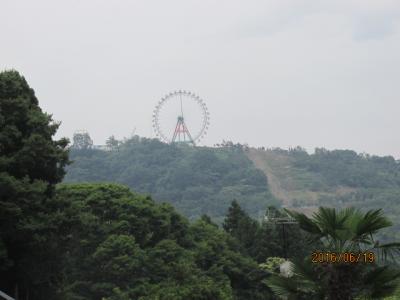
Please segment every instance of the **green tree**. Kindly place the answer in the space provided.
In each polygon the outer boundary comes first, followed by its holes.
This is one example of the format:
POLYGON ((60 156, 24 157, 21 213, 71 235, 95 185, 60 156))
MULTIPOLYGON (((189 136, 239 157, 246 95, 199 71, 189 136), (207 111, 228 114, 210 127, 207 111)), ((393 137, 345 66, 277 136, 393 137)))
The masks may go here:
POLYGON ((391 295, 397 287, 397 280, 400 276, 400 271, 390 268, 386 259, 388 255, 393 258, 394 253, 399 251, 400 243, 381 244, 374 239, 374 235, 383 229, 391 226, 391 222, 383 215, 381 210, 371 210, 364 213, 354 208, 342 209, 338 213, 335 209, 320 207, 311 219, 303 214, 291 211, 287 212, 299 222, 300 227, 311 235, 314 241, 318 241, 322 244, 320 249, 314 249, 317 251, 337 253, 348 253, 371 252, 376 254, 381 264, 374 263, 370 264, 361 263, 351 264, 342 262, 334 264, 329 263, 313 264, 309 256, 303 260, 293 261, 293 276, 288 278, 275 275, 267 280, 269 286, 280 296, 284 296, 290 299, 334 299, 341 300, 354 299, 358 297, 364 297, 376 299, 391 295))
POLYGON ((233 152, 224 148, 216 149, 204 147, 189 147, 184 145, 166 144, 154 139, 142 138, 135 136, 120 144, 117 151, 101 151, 94 149, 81 149, 71 148, 70 158, 75 162, 69 166, 65 181, 70 183, 83 182, 112 182, 124 184, 140 193, 151 194, 154 199, 170 203, 191 220, 198 219, 205 213, 218 223, 222 223, 223 218, 232 199, 237 199, 247 213, 252 216, 256 215, 265 210, 267 205, 279 205, 278 201, 269 193, 266 176, 253 165, 243 152, 233 152))
POLYGON ((117 140, 114 136, 115 135, 111 135, 106 141, 106 146, 112 151, 119 150, 120 143, 121 142, 117 140))
MULTIPOLYGON (((131 193, 125 186, 107 184, 78 184, 74 185, 60 185, 57 190, 56 205, 60 213, 54 219, 54 225, 59 229, 60 243, 66 245, 62 260, 64 261, 62 294, 68 299, 143 299, 231 299, 232 291, 227 277, 223 280, 205 273, 197 263, 195 259, 196 246, 187 221, 175 212, 171 206, 166 204, 155 204, 150 198, 131 193)), ((210 225, 215 230, 219 230, 214 225, 210 225)))
POLYGON ((195 222, 190 228, 191 235, 194 242, 195 259, 198 266, 213 278, 217 278, 219 284, 228 280, 228 284, 232 289, 234 299, 273 299, 270 291, 262 282, 269 274, 259 267, 256 262, 251 258, 239 252, 240 248, 236 239, 208 222, 207 220, 202 219, 195 222))
POLYGON ((261 268, 270 272, 279 273, 280 271, 280 266, 286 261, 284 258, 278 257, 268 257, 264 263, 260 264, 260 268, 261 268))
POLYGON ((134 237, 129 235, 118 235, 114 234, 107 237, 96 249, 91 258, 93 271, 97 274, 96 281, 92 286, 90 290, 91 297, 96 298, 100 298, 104 295, 108 294, 110 290, 118 289, 123 291, 133 298, 137 297, 137 287, 141 285, 144 287, 146 283, 141 281, 144 276, 143 271, 145 264, 145 253, 135 241, 134 237))
POLYGON ((280 210, 275 207, 268 207, 267 211, 258 231, 255 245, 254 256, 258 262, 263 262, 270 257, 286 257, 292 259, 302 258, 312 252, 315 248, 319 246, 317 242, 309 243, 307 233, 300 229, 299 225, 293 222, 286 223, 286 221, 291 221, 288 215, 284 210, 280 210))
POLYGON ((271 291, 261 282, 267 275, 251 258, 240 253, 237 241, 210 221, 206 216, 191 224, 174 211, 170 205, 154 203, 150 198, 133 193, 123 186, 112 184, 70 184, 58 186, 54 204, 59 213, 53 216, 53 224, 58 230, 60 249, 64 249, 62 259, 64 263, 61 294, 67 299, 144 299, 271 299, 271 291))
POLYGON ((73 138, 73 142, 72 147, 75 149, 90 149, 93 145, 93 141, 90 136, 88 132, 84 131, 82 131, 74 133, 73 138))
POLYGON ((244 250, 247 254, 253 254, 257 240, 257 234, 259 230, 259 224, 248 215, 240 206, 236 200, 233 200, 228 210, 228 212, 223 224, 223 227, 225 231, 237 239, 242 246, 244 250))
POLYGON ((0 259, 3 263, 0 269, 0 288, 17 297, 29 297, 36 299, 52 298, 49 294, 55 281, 57 281, 57 260, 53 252, 57 245, 52 244, 51 239, 52 234, 47 225, 47 208, 53 194, 55 184, 61 181, 64 175, 64 168, 68 161, 68 154, 66 150, 68 139, 52 140, 60 124, 53 121, 51 115, 42 112, 34 92, 23 77, 16 71, 6 71, 0 73, 0 259))

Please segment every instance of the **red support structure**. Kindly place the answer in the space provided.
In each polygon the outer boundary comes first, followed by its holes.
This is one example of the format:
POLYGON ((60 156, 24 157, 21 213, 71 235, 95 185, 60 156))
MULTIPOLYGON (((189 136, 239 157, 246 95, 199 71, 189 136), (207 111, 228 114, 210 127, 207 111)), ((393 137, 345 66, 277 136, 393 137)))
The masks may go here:
POLYGON ((184 118, 181 116, 179 116, 177 122, 172 139, 172 142, 183 142, 195 144, 184 122, 184 118), (181 136, 182 134, 182 138, 181 136))

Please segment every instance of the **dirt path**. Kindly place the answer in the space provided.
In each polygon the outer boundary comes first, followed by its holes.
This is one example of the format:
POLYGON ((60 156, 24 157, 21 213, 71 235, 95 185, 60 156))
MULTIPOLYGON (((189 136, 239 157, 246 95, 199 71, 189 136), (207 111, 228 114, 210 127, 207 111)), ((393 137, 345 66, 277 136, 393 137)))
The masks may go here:
POLYGON ((250 160, 254 163, 255 167, 264 172, 268 180, 268 185, 271 192, 276 198, 282 201, 282 206, 285 206, 297 211, 310 215, 318 209, 318 200, 322 194, 336 196, 341 196, 355 192, 357 189, 346 187, 337 187, 332 191, 319 191, 321 192, 312 191, 306 188, 296 188, 293 182, 292 174, 288 172, 281 172, 286 168, 290 168, 290 163, 285 157, 278 154, 255 149, 248 149, 247 155, 250 160), (293 203, 294 199, 298 199, 301 198, 310 200, 306 205, 299 207, 293 207, 293 203), (287 186, 286 190, 283 186, 287 186))
POLYGON ((265 153, 262 151, 254 149, 249 149, 247 155, 257 168, 264 172, 268 180, 268 184, 271 192, 274 196, 282 201, 284 205, 291 206, 291 198, 286 190, 282 188, 279 179, 274 175, 272 170, 267 161, 265 153))

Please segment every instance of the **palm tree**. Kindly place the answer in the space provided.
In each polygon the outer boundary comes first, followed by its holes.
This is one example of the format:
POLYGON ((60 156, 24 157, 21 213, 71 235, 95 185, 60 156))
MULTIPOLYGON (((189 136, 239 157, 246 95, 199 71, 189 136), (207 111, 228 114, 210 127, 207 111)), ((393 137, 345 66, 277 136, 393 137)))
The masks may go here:
POLYGON ((359 299, 379 299, 383 297, 392 295, 397 286, 397 280, 400 276, 400 272, 390 267, 387 263, 395 261, 395 255, 400 252, 400 243, 393 243, 381 244, 374 239, 374 235, 380 230, 393 224, 383 215, 382 210, 370 210, 365 213, 356 208, 348 208, 338 211, 332 208, 320 207, 311 219, 302 213, 286 210, 299 224, 299 226, 309 234, 309 241, 318 247, 315 252, 348 253, 373 253, 372 258, 376 258, 373 262, 351 263, 340 262, 336 263, 312 263, 311 255, 301 261, 292 261, 292 276, 286 278, 279 275, 273 275, 266 281, 270 288, 279 296, 284 299, 334 299, 338 300, 359 299))

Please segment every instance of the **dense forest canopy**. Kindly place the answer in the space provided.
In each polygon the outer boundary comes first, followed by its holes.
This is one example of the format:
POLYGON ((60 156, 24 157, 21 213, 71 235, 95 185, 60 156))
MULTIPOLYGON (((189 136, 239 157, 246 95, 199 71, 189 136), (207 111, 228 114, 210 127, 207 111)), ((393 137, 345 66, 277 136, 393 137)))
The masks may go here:
POLYGON ((90 147, 71 148, 70 157, 74 162, 67 170, 65 182, 114 182, 128 185, 135 191, 150 194, 157 201, 166 201, 172 204, 181 212, 191 219, 199 218, 202 214, 207 214, 220 224, 230 202, 235 199, 252 217, 261 218, 269 205, 280 206, 283 200, 288 207, 305 208, 326 205, 335 207, 354 206, 365 209, 373 209, 382 208, 394 221, 394 227, 383 232, 389 239, 391 234, 400 237, 400 222, 396 217, 400 212, 400 163, 390 156, 382 157, 356 153, 350 150, 327 150, 319 147, 311 155, 299 147, 288 150, 278 149, 257 150, 229 142, 213 147, 190 147, 186 145, 169 145, 153 139, 141 138, 136 136, 123 142, 110 137, 108 151, 97 150, 90 147), (253 151, 269 166, 265 173, 252 156, 253 151), (274 187, 283 191, 283 195, 274 191, 274 187), (286 199, 281 199, 286 194, 286 199))
POLYGON ((57 259, 57 254, 51 239, 52 233, 48 225, 49 218, 47 205, 54 194, 56 184, 61 181, 65 173, 64 167, 68 162, 68 153, 66 147, 68 143, 67 139, 54 140, 53 138, 59 126, 48 114, 42 112, 34 92, 29 86, 24 78, 16 71, 0 72, 0 290, 14 290, 15 294, 28 297, 26 292, 35 286, 39 294, 48 288, 58 270, 52 267, 50 262, 57 259))
POLYGON ((125 184, 138 192, 150 194, 158 201, 167 201, 175 206, 181 212, 191 219, 199 218, 202 214, 207 214, 217 220, 221 221, 231 201, 235 199, 253 216, 262 216, 269 205, 279 205, 277 199, 271 195, 268 189, 267 178, 260 170, 256 169, 252 163, 243 153, 244 149, 237 147, 223 147, 219 148, 193 147, 183 144, 175 144, 169 145, 154 139, 141 138, 136 136, 122 143, 118 148, 111 151, 105 151, 93 149, 71 148, 70 157, 74 162, 68 169, 64 182, 113 182, 125 184))
POLYGON ((62 258, 65 276, 60 294, 68 299, 127 299, 230 299, 234 297, 240 299, 271 299, 271 293, 266 285, 261 284, 260 278, 265 278, 267 274, 258 267, 257 262, 241 253, 240 244, 229 235, 205 218, 191 224, 168 204, 156 204, 149 197, 133 194, 124 186, 105 184, 60 185, 54 203, 60 212, 56 219, 57 227, 68 232, 60 232, 60 243, 68 249, 62 258), (258 271, 259 275, 255 276, 251 275, 251 271, 258 271))
POLYGON ((323 148, 316 148, 314 153, 309 155, 304 150, 295 149, 286 153, 295 158, 295 166, 321 175, 324 180, 323 184, 331 186, 336 186, 340 185, 357 188, 400 188, 400 162, 396 161, 392 156, 381 157, 367 154, 359 154, 351 150, 334 150, 330 151, 323 148))

